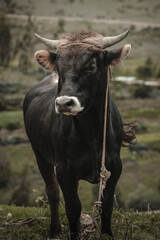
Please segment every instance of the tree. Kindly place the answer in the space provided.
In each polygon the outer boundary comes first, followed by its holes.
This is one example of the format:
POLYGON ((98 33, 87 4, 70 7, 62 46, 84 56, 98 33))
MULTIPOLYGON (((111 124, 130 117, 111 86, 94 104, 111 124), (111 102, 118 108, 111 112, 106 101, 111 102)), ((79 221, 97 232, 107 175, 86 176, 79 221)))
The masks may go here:
POLYGON ((23 171, 21 184, 20 185, 18 189, 13 193, 11 201, 13 203, 14 201, 15 205, 20 206, 28 206, 29 204, 30 197, 31 191, 31 183, 29 179, 28 172, 28 167, 25 167, 23 171))
POLYGON ((11 169, 9 160, 7 158, 3 158, 3 156, 1 156, 0 161, 0 188, 2 188, 6 187, 9 181, 11 173, 11 169))
POLYGON ((8 22, 5 14, 3 13, 5 12, 1 12, 0 15, 0 65, 4 67, 7 67, 9 65, 11 53, 11 37, 10 26, 8 22))
POLYGON ((31 15, 28 15, 28 20, 27 24, 25 28, 25 31, 23 35, 21 40, 17 43, 16 50, 16 52, 20 52, 19 66, 20 68, 25 70, 26 68, 31 67, 31 62, 30 60, 33 53, 33 48, 35 44, 36 39, 34 38, 33 33, 37 31, 35 31, 35 26, 31 18, 31 15))

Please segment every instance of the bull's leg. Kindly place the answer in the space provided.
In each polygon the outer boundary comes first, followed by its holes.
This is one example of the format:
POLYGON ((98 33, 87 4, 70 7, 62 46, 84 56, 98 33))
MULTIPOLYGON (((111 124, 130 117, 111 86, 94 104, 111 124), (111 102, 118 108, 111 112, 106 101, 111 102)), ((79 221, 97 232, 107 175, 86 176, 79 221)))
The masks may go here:
POLYGON ((104 198, 102 198, 102 205, 101 222, 101 230, 102 234, 104 234, 112 236, 111 223, 111 218, 113 209, 114 193, 117 182, 121 174, 122 166, 121 161, 122 160, 118 157, 113 164, 111 172, 111 176, 106 185, 106 187, 104 190, 104 198))
POLYGON ((77 193, 78 185, 78 181, 73 177, 71 173, 69 174, 66 173, 65 168, 64 170, 60 169, 57 168, 57 173, 58 181, 62 190, 65 202, 65 205, 67 217, 69 222, 70 234, 70 240, 77 240, 79 235, 80 229, 80 220, 81 208, 81 204, 77 193))
POLYGON ((57 178, 54 171, 54 167, 52 163, 48 163, 41 155, 36 153, 37 163, 42 176, 45 182, 46 186, 46 192, 49 200, 51 213, 50 235, 50 237, 53 237, 57 235, 61 232, 61 227, 59 219, 59 215, 58 211, 59 207, 59 186, 57 180, 57 178))

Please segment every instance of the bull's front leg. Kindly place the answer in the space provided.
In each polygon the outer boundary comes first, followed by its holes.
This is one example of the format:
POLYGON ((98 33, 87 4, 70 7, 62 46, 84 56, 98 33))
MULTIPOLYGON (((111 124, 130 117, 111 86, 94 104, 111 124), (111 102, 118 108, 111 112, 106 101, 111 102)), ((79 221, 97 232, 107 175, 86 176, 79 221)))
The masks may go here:
POLYGON ((115 189, 116 185, 121 173, 122 167, 121 160, 119 156, 113 163, 111 172, 111 176, 108 181, 106 185, 106 187, 103 192, 104 196, 102 199, 102 204, 101 223, 101 230, 102 234, 106 234, 107 235, 112 236, 111 224, 111 220, 113 208, 114 194, 115 189))
POLYGON ((78 196, 77 192, 78 188, 78 182, 74 176, 73 177, 73 172, 75 171, 70 172, 66 172, 66 169, 58 167, 57 170, 57 175, 58 181, 62 190, 65 202, 65 204, 66 212, 69 223, 70 232, 70 236, 69 239, 71 240, 75 240, 79 239, 80 227, 80 223, 81 207, 81 203, 78 196))

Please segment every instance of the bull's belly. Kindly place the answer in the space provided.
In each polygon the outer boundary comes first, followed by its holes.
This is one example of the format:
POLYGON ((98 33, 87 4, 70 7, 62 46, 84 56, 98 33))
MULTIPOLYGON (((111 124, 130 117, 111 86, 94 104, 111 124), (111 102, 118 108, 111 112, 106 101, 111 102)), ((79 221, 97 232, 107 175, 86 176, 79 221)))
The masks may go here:
POLYGON ((88 174, 79 179, 80 180, 84 180, 89 182, 93 184, 95 184, 99 183, 100 178, 99 175, 95 175, 92 173, 93 174, 88 174))
POLYGON ((100 170, 99 163, 98 159, 92 158, 91 157, 87 159, 88 161, 85 161, 85 162, 82 169, 83 169, 83 170, 80 176, 80 179, 85 180, 91 183, 97 183, 99 182, 99 178, 100 170), (87 162, 87 164, 85 163, 87 162))

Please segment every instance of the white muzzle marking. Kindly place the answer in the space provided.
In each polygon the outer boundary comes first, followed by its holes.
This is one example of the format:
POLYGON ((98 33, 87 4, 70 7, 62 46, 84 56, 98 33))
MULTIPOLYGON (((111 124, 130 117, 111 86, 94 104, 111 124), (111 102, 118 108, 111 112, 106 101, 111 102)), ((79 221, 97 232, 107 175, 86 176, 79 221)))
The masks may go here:
POLYGON ((66 115, 71 115, 75 116, 85 108, 83 107, 82 107, 80 102, 79 101, 77 97, 71 96, 60 96, 55 99, 55 110, 57 114, 58 114, 62 113, 66 115))

